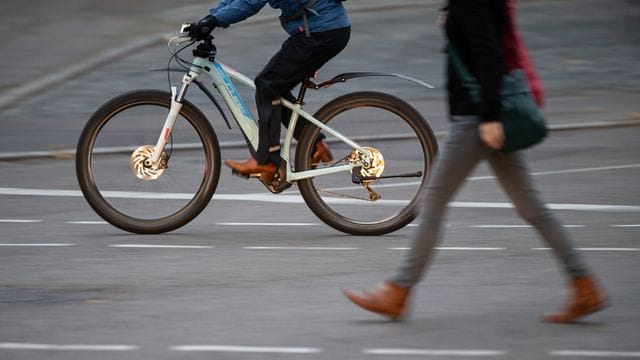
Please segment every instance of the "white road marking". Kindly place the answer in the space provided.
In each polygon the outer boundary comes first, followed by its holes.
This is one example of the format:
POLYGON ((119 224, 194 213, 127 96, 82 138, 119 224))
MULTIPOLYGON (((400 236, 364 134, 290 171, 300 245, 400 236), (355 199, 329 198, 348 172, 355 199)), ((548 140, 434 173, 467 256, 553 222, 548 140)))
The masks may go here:
MULTIPOLYGON (((223 200, 280 203, 304 203, 302 196, 295 194, 215 194, 213 200, 223 200)), ((594 211, 623 211, 636 212, 640 211, 640 206, 630 205, 573 204, 561 204, 549 203, 548 207, 555 210, 594 211)), ((0 187, 0 195, 45 196, 82 197, 81 191, 67 190, 31 189, 0 187)), ((178 199, 191 199, 193 194, 181 193, 159 193, 115 191, 108 191, 104 193, 105 197, 116 198, 147 199, 163 199, 167 200, 178 199)), ((513 208, 513 204, 500 202, 450 202, 449 207, 468 208, 502 208, 509 209, 513 208)), ((340 198, 326 198, 325 201, 332 204, 357 205, 363 205, 363 200, 340 198)), ((408 200, 383 200, 377 201, 376 206, 404 206, 408 200)))
POLYGON ((0 349, 21 350, 47 350, 70 351, 131 351, 136 350, 140 347, 133 345, 99 345, 77 344, 60 345, 52 344, 24 343, 0 343, 0 349))
POLYGON ((0 247, 63 247, 74 246, 77 244, 59 243, 0 243, 0 247))
POLYGON ((38 223, 42 222, 42 220, 28 219, 0 219, 0 223, 38 223))
POLYGON ((89 225, 100 224, 98 225, 108 224, 106 221, 69 221, 66 223, 71 224, 85 224, 89 225))
POLYGON ((486 356, 502 356, 507 354, 507 352, 502 350, 472 350, 450 349, 418 349, 386 348, 375 348, 373 349, 363 349, 361 353, 373 355, 410 355, 433 356, 454 356, 463 357, 467 356, 471 357, 486 356))
POLYGON ((351 250, 358 250, 361 248, 355 247, 305 247, 275 246, 247 246, 242 249, 253 250, 332 250, 336 251, 351 250))
POLYGON ((640 224, 618 224, 614 225, 610 225, 613 227, 630 228, 640 227, 640 224))
MULTIPOLYGON (((521 228, 533 228, 533 226, 524 224, 520 225, 501 225, 497 224, 493 225, 492 224, 488 224, 486 225, 473 225, 469 227, 473 228, 477 228, 496 229, 521 228)), ((584 225, 569 225, 565 224, 567 225, 563 225, 563 227, 568 228, 580 228, 587 227, 584 225)))
POLYGON ((318 223, 279 223, 249 222, 219 222, 215 225, 234 226, 312 226, 321 225, 318 223))
POLYGON ((559 170, 555 171, 533 172, 530 174, 535 176, 546 175, 564 174, 573 173, 591 172, 598 171, 614 170, 635 168, 639 168, 640 164, 628 164, 626 165, 621 165, 598 167, 583 168, 571 169, 559 170))
POLYGON ((473 225, 469 227, 474 228, 478 228, 497 229, 518 228, 531 228, 534 226, 528 225, 493 225, 489 224, 487 225, 473 225))
MULTIPOLYGON (((507 249, 504 247, 435 247, 435 249, 440 250, 451 250, 472 251, 503 251, 507 249)), ((408 247, 391 247, 393 248, 389 248, 389 250, 409 250, 412 248, 408 247)))
POLYGON ((602 357, 606 358, 627 357, 640 357, 640 351, 627 352, 625 351, 599 351, 577 350, 555 350, 549 352, 553 356, 581 357, 602 357))
MULTIPOLYGON (((627 165, 608 166, 600 167, 594 167, 584 168, 570 169, 551 171, 531 172, 530 175, 537 176, 563 174, 590 172, 600 171, 615 170, 636 168, 640 167, 640 164, 629 164, 627 165)), ((496 176, 479 176, 477 177, 471 177, 467 180, 485 180, 496 179, 496 176)))
POLYGON ((243 353, 268 353, 291 354, 307 354, 320 353, 323 349, 311 347, 275 347, 253 346, 241 346, 219 345, 182 345, 178 346, 173 346, 169 349, 173 351, 190 352, 220 352, 243 353))
POLYGON ((42 189, 30 189, 20 188, 4 187, 0 187, 0 195, 13 195, 36 196, 55 196, 78 197, 83 197, 82 193, 78 190, 64 190, 42 189))
MULTIPOLYGON (((583 168, 559 170, 555 171, 533 172, 529 175, 536 176, 549 175, 573 173, 589 172, 624 169, 636 168, 640 167, 640 164, 630 164, 626 165, 583 168)), ((392 187, 399 187, 416 186, 420 185, 420 182, 408 182, 402 183, 380 185, 376 186, 377 188, 392 187)), ((492 180, 497 178, 491 174, 486 176, 481 176, 469 177, 466 179, 470 181, 485 180, 492 180)), ((362 188, 355 186, 347 186, 343 187, 339 187, 324 189, 331 191, 353 189, 357 189, 362 188)))
MULTIPOLYGON (((569 204, 547 203, 547 207, 554 210, 563 210, 586 211, 640 211, 640 206, 626 205, 610 205, 588 204, 569 204)), ((458 202, 454 201, 449 204, 450 207, 469 208, 496 208, 511 209, 515 207, 512 203, 490 202, 458 202)))
POLYGON ((149 248, 172 249, 206 249, 215 248, 212 246, 190 245, 162 245, 140 244, 113 244, 108 247, 121 248, 149 248))
MULTIPOLYGON (((598 248, 590 247, 585 247, 581 248, 577 248, 574 250, 583 251, 603 251, 624 252, 629 252, 640 251, 640 248, 632 248, 622 247, 618 248, 610 247, 596 247, 598 248)), ((551 250, 551 248, 545 248, 532 248, 532 250, 545 250, 543 251, 551 250)))

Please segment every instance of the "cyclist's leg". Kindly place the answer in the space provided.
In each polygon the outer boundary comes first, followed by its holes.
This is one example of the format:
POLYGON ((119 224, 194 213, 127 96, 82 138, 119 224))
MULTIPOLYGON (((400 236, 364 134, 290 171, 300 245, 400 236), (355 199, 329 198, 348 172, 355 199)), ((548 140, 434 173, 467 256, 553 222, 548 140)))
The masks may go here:
POLYGON ((286 95, 290 96, 290 90, 300 82, 306 72, 302 66, 312 54, 303 44, 305 34, 298 34, 291 37, 284 42, 281 49, 274 55, 266 66, 258 75, 255 80, 256 88, 256 100, 259 122, 259 143, 258 148, 254 156, 259 163, 276 162, 279 156, 280 136, 280 123, 283 117, 283 112, 291 115, 288 109, 283 110, 279 100, 281 96, 286 95))
MULTIPOLYGON (((260 131, 260 139, 258 149, 255 156, 259 163, 275 162, 279 158, 280 130, 279 122, 285 119, 287 125, 290 118, 290 112, 287 108, 285 111, 279 102, 279 98, 284 95, 291 96, 290 91, 300 83, 312 72, 318 69, 342 50, 347 44, 350 33, 349 27, 315 34, 308 38, 302 33, 294 35, 285 41, 281 49, 274 56, 256 78, 256 101, 258 108, 260 131)), ((300 135, 305 123, 302 120, 293 132, 300 135)))
MULTIPOLYGON (((323 66, 345 48, 350 38, 350 28, 344 28, 318 33, 312 33, 311 38, 305 38, 312 53, 306 63, 302 64, 303 73, 294 86, 298 84, 323 66)), ((298 140, 308 121, 298 121, 294 130, 294 138, 298 140)), ((282 116, 282 123, 288 127, 292 111, 283 107, 282 116)), ((291 92, 292 87, 283 97, 290 101, 296 101, 291 92)), ((323 140, 326 136, 321 132, 318 137, 317 142, 323 140)))

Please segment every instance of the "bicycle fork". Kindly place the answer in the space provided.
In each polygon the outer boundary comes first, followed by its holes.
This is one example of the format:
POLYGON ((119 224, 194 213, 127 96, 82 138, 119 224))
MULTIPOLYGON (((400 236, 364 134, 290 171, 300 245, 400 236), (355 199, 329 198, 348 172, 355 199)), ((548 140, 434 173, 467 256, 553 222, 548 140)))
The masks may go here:
POLYGON ((182 84, 178 93, 175 86, 171 86, 171 103, 170 110, 164 123, 162 131, 155 146, 153 151, 149 157, 145 162, 145 166, 152 166, 158 164, 161 159, 162 154, 171 133, 172 129, 181 110, 183 105, 183 100, 189 86, 198 75, 197 73, 191 71, 184 75, 182 80, 182 84))

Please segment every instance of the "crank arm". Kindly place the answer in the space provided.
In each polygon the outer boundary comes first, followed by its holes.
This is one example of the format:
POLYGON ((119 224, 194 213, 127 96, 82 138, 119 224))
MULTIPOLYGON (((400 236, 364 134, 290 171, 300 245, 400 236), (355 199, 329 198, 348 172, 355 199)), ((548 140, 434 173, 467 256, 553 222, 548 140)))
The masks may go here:
POLYGON ((418 172, 394 175, 390 175, 377 177, 372 176, 364 177, 358 177, 359 181, 358 183, 362 181, 367 181, 383 179, 396 178, 407 178, 418 177, 422 177, 423 174, 422 171, 416 171, 418 172))

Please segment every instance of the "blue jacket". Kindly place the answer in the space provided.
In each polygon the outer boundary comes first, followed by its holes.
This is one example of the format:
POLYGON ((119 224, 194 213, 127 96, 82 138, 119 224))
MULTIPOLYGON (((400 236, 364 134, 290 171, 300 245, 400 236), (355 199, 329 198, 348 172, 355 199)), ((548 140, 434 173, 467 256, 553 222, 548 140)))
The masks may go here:
MULTIPOLYGON (((271 7, 282 11, 281 23, 285 31, 291 35, 304 31, 302 18, 286 21, 282 19, 293 15, 299 10, 299 3, 295 0, 222 0, 216 7, 210 10, 211 15, 215 17, 219 26, 223 27, 227 27, 232 24, 242 21, 257 13, 268 3, 271 7)), ((340 0, 316 0, 314 8, 320 15, 316 15, 308 14, 309 31, 313 32, 321 32, 350 26, 350 22, 343 6, 340 0)), ((301 3, 306 4, 307 0, 301 0, 301 3)))

